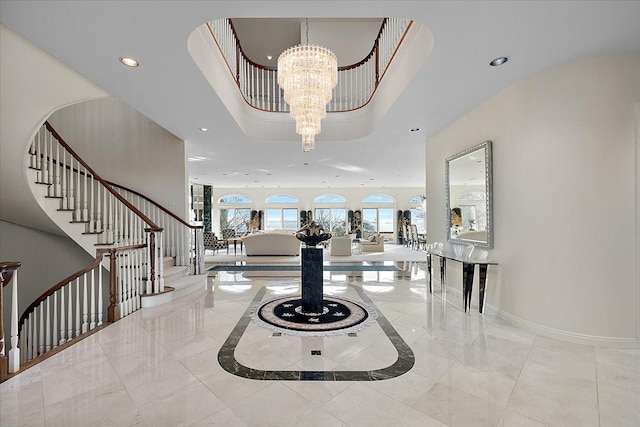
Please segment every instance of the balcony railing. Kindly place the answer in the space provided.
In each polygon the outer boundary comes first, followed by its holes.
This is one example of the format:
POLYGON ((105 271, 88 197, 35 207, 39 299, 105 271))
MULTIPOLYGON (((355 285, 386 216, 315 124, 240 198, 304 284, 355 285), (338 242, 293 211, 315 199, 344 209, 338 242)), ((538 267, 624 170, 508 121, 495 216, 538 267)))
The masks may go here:
MULTIPOLYGON (((393 18, 384 18, 383 22, 369 54, 358 63, 338 68, 338 83, 333 92, 333 97, 327 108, 327 112, 344 112, 359 109, 366 105, 372 98, 396 52, 413 22, 407 19, 393 18)), ((218 47, 243 97, 248 104, 257 109, 272 112, 289 112, 289 107, 283 99, 283 92, 277 83, 277 69, 258 64, 250 60, 243 51, 236 32, 230 19, 218 19, 207 23, 211 36, 218 47)))

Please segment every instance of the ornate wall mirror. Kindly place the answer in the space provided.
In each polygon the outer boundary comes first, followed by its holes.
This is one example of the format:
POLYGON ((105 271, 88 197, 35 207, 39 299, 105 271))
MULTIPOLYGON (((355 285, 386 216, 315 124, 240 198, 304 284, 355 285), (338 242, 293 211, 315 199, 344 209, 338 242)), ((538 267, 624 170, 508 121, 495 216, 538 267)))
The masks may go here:
POLYGON ((447 231, 448 241, 452 243, 471 244, 476 246, 489 248, 493 247, 492 200, 492 152, 491 141, 486 141, 448 158, 445 163, 446 173, 447 221, 447 231))

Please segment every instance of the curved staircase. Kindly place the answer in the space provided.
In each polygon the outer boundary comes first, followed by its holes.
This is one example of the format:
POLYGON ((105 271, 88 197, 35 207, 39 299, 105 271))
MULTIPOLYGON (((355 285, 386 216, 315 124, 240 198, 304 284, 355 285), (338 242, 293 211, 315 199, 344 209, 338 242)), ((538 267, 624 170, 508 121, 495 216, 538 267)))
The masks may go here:
MULTIPOLYGON (((11 322, 11 348, 9 352, 8 371, 9 376, 32 365, 100 328, 140 309, 165 303, 206 287, 207 276, 204 270, 202 227, 189 224, 165 208, 136 192, 104 180, 85 162, 74 151, 46 121, 33 139, 28 152, 27 179, 35 200, 57 226, 95 259, 90 265, 54 285, 31 304, 18 320, 17 307, 12 307, 11 322)), ((4 345, 0 347, 4 356, 4 345)))

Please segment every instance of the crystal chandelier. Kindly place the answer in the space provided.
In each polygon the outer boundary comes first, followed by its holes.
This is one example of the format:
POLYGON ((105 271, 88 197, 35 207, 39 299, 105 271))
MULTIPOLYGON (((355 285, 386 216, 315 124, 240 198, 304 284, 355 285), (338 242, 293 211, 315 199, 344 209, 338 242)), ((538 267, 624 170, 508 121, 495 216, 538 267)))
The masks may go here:
POLYGON ((308 19, 306 27, 307 38, 306 43, 289 48, 279 56, 277 65, 278 77, 278 83, 284 92, 284 100, 290 107, 290 115, 296 120, 296 133, 302 136, 303 151, 307 152, 315 147, 315 137, 321 130, 321 121, 326 115, 326 105, 332 100, 332 91, 337 83, 337 59, 334 53, 328 49, 320 46, 308 44, 308 19))

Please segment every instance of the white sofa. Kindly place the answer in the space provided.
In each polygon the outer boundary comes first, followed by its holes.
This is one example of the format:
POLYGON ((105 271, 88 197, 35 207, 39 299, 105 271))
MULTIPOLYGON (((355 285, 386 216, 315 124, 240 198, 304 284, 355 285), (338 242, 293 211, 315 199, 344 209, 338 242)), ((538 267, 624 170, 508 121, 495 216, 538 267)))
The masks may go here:
POLYGON ((384 238, 378 232, 375 236, 375 241, 372 241, 364 239, 360 239, 361 244, 362 252, 384 252, 384 238))
POLYGON ((297 256, 300 252, 300 242, 292 232, 259 232, 258 233, 250 234, 242 237, 246 255, 251 256, 262 255, 260 256, 271 255, 278 255, 283 256, 292 255, 297 256))
POLYGON ((340 236, 338 237, 332 237, 330 240, 330 255, 335 256, 348 256, 352 255, 352 239, 348 236, 340 236))

